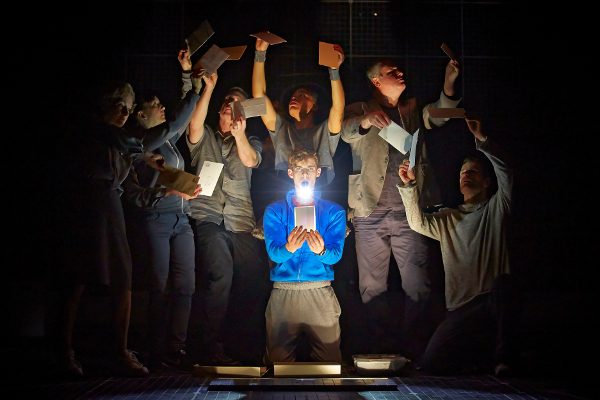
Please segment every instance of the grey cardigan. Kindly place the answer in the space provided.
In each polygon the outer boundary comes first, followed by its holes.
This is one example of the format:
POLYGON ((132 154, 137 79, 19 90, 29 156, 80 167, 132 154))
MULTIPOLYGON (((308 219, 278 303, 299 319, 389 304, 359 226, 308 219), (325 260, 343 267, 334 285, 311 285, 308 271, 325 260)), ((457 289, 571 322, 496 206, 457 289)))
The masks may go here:
MULTIPOLYGON (((351 145, 353 160, 353 175, 349 175, 349 186, 348 201, 350 209, 349 218, 369 216, 379 201, 385 178, 389 152, 388 143, 378 135, 380 130, 373 125, 365 136, 359 133, 360 122, 365 115, 374 111, 381 111, 381 108, 375 99, 371 99, 368 103, 362 102, 351 104, 345 108, 344 121, 342 125, 341 138, 351 145)), ((416 97, 398 103, 398 107, 402 121, 403 128, 413 135, 421 126, 421 120, 427 130, 443 125, 448 119, 432 119, 426 109, 431 108, 455 108, 461 100, 451 100, 442 92, 439 98, 436 102, 419 107, 416 97)), ((441 204, 441 198, 430 166, 427 159, 425 144, 425 138, 426 132, 422 130, 419 134, 417 149, 415 172, 416 180, 422 206, 432 206, 441 204)))

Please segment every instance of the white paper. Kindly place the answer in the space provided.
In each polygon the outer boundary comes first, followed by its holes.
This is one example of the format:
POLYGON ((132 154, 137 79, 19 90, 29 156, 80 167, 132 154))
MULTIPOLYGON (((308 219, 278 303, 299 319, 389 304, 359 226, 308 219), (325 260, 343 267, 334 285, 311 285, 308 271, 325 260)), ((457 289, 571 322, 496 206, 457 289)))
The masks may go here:
POLYGON ((410 152, 409 160, 410 162, 409 166, 409 170, 413 168, 415 165, 416 161, 416 151, 418 139, 419 130, 417 128, 417 130, 414 134, 412 140, 412 144, 410 152))
POLYGON ((413 138, 410 134, 396 123, 392 121, 390 125, 380 130, 379 135, 391 145, 401 152, 401 153, 406 154, 410 150, 413 138))
POLYGON ((215 187, 217 183, 224 164, 215 162, 205 161, 199 175, 199 180, 198 184, 200 184, 202 190, 199 195, 208 196, 212 196, 215 187))
POLYGON ((295 226, 301 226, 308 231, 312 230, 316 232, 315 206, 300 206, 294 208, 295 226))

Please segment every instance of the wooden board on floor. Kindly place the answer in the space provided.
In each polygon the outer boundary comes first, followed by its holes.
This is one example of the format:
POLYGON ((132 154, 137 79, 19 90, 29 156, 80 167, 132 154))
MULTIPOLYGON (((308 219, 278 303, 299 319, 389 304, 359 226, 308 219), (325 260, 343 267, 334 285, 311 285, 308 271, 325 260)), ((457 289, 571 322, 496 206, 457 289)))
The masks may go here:
POLYGON ((196 374, 207 375, 232 376, 230 377, 261 377, 267 372, 267 367, 234 366, 204 366, 194 365, 194 371, 196 374))

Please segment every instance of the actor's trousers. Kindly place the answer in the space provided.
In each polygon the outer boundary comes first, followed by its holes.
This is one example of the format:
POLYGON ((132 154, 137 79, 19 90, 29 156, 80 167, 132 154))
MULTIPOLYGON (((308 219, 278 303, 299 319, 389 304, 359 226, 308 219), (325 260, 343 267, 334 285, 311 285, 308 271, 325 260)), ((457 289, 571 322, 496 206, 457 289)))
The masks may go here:
POLYGON ((248 326, 256 323, 256 316, 263 313, 256 310, 264 303, 261 299, 267 291, 268 279, 267 266, 261 263, 257 240, 249 232, 235 233, 226 230, 223 223, 219 224, 195 220, 194 225, 194 234, 196 246, 197 277, 198 289, 203 300, 200 315, 202 315, 204 351, 206 355, 223 353, 223 323, 228 314, 232 319, 228 325, 234 324, 239 330, 239 334, 256 327, 248 326), (231 301, 236 308, 228 313, 228 306, 231 301))
POLYGON ((311 350, 310 356, 313 361, 341 362, 339 317, 341 313, 341 309, 329 280, 316 282, 274 282, 273 287, 265 315, 267 324, 267 355, 270 362, 294 362, 296 358, 296 350, 301 334, 305 337, 311 350))
POLYGON ((195 289, 195 258, 193 233, 187 216, 183 214, 153 213, 135 219, 131 225, 134 230, 129 232, 135 253, 134 259, 137 266, 134 271, 143 273, 145 277, 138 277, 145 281, 149 292, 149 303, 148 316, 150 352, 157 356, 163 353, 165 342, 169 351, 185 349, 192 297, 195 289))
POLYGON ((408 349, 411 356, 424 350, 432 330, 426 320, 426 313, 431 291, 430 281, 428 275, 428 249, 426 238, 410 229, 404 211, 380 209, 378 206, 368 217, 355 217, 353 223, 355 230, 357 258, 359 274, 359 288, 363 303, 365 303, 376 341, 374 349, 379 350, 377 343, 383 344, 387 340, 380 325, 392 316, 383 295, 387 290, 387 283, 391 253, 393 253, 398 265, 405 297, 404 323, 403 328, 408 349))
POLYGON ((517 330, 519 326, 522 308, 522 297, 511 275, 501 274, 495 279, 491 291, 477 296, 464 305, 453 311, 448 311, 445 320, 440 324, 429 342, 421 363, 421 367, 428 372, 440 374, 458 373, 493 359, 497 363, 512 364, 519 351, 517 330))

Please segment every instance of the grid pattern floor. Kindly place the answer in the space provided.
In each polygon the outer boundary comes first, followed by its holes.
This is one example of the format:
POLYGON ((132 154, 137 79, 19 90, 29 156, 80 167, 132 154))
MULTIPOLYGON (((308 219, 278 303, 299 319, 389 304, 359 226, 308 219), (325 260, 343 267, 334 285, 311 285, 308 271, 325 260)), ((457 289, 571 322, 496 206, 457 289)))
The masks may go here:
POLYGON ((81 399, 108 400, 167 400, 229 400, 245 398, 249 400, 340 400, 344 399, 400 400, 517 399, 590 399, 594 397, 583 397, 554 383, 530 381, 522 378, 498 379, 489 375, 476 375, 453 377, 415 376, 394 377, 385 379, 377 378, 370 379, 353 377, 352 369, 344 369, 341 379, 334 379, 341 390, 322 389, 324 385, 331 383, 329 379, 306 378, 302 379, 276 378, 244 379, 221 379, 190 374, 182 374, 174 370, 157 374, 153 374, 146 378, 133 378, 97 377, 74 381, 51 379, 22 378, 5 383, 0 391, 3 398, 77 400, 81 399), (241 384, 256 384, 255 390, 228 390, 222 386, 241 384), (383 385, 392 382, 396 387, 392 390, 378 390, 369 384, 376 381, 383 385), (270 385, 272 390, 260 390, 257 386, 270 385), (306 385, 313 385, 314 391, 306 391, 306 385), (282 385, 282 391, 274 390, 273 386, 282 385), (356 390, 349 390, 348 385, 355 385, 356 390), (217 385, 221 386, 218 391, 212 389, 217 385), (293 389, 293 385, 302 385, 302 390, 297 386, 293 389), (264 381, 257 385, 256 381, 264 381))

